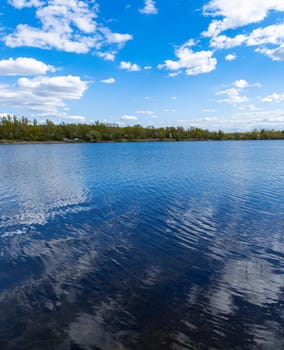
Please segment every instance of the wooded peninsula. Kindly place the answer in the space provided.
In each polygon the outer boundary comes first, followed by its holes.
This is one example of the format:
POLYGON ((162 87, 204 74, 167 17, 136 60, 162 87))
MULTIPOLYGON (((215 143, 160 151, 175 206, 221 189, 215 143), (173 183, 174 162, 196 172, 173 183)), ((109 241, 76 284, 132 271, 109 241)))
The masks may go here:
POLYGON ((56 124, 49 120, 39 124, 35 119, 31 121, 24 117, 18 118, 15 116, 5 116, 0 119, 0 143, 35 142, 62 142, 66 143, 79 142, 116 142, 139 141, 175 141, 220 140, 280 140, 284 139, 284 130, 267 130, 263 129, 259 130, 255 129, 249 132, 233 132, 211 131, 193 127, 186 129, 182 127, 142 127, 141 125, 127 126, 119 126, 115 124, 102 123, 98 121, 92 124, 86 124, 66 123, 56 124))

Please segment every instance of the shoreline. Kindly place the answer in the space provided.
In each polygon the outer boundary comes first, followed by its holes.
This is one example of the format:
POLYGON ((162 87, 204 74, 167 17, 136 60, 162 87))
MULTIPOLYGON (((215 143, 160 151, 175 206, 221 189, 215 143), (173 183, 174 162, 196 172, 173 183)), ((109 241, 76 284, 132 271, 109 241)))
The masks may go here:
POLYGON ((214 140, 204 140, 190 139, 186 140, 166 139, 138 139, 128 140, 125 139, 121 140, 111 140, 91 141, 77 140, 71 141, 73 140, 67 141, 51 141, 53 140, 47 141, 31 141, 9 140, 0 140, 0 145, 12 145, 37 144, 92 144, 113 143, 135 143, 156 142, 181 142, 208 141, 216 141, 214 140))
POLYGON ((27 145, 36 144, 34 145, 44 144, 44 145, 48 144, 52 145, 53 144, 92 144, 115 143, 130 143, 161 142, 211 142, 238 141, 283 141, 284 139, 276 139, 270 138, 272 139, 225 139, 221 140, 215 139, 185 139, 181 140, 173 139, 150 139, 118 140, 105 140, 92 142, 92 141, 77 140, 75 141, 69 140, 71 141, 55 141, 51 140, 47 141, 32 141, 10 140, 0 140, 0 145, 27 145))

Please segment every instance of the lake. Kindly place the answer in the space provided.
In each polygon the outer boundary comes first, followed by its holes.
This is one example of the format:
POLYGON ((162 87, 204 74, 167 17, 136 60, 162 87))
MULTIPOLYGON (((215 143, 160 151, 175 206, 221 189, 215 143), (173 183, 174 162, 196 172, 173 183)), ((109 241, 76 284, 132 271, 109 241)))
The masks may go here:
POLYGON ((284 141, 244 141, 240 142, 194 142, 36 145, 0 145, 0 350, 28 350, 157 349, 229 349, 284 349, 284 141))

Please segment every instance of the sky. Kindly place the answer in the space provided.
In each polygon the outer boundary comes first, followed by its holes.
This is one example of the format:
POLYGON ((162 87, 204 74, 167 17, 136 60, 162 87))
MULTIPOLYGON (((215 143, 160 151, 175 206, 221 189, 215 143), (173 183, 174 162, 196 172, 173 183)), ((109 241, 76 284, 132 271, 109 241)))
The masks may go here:
POLYGON ((124 125, 201 127, 212 130, 239 131, 263 128, 270 129, 284 129, 284 0, 278 0, 123 0, 0 0, 0 116, 11 114, 41 121, 91 123, 97 121, 124 125))

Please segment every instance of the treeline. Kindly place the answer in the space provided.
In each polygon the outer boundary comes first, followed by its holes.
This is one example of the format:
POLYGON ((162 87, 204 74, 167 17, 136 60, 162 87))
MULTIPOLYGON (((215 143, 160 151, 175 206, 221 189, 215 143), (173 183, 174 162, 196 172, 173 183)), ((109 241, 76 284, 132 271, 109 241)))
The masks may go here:
POLYGON ((12 141, 43 142, 49 141, 64 142, 87 142, 120 141, 171 140, 181 141, 184 140, 261 140, 284 139, 284 130, 254 130, 250 132, 240 132, 226 133, 222 131, 211 131, 193 127, 186 129, 182 127, 143 127, 139 125, 121 127, 114 124, 109 124, 97 122, 93 124, 77 124, 73 123, 69 124, 62 123, 58 125, 47 119, 44 124, 38 124, 37 120, 29 121, 26 117, 18 118, 15 116, 7 116, 0 119, 0 142, 12 141))

